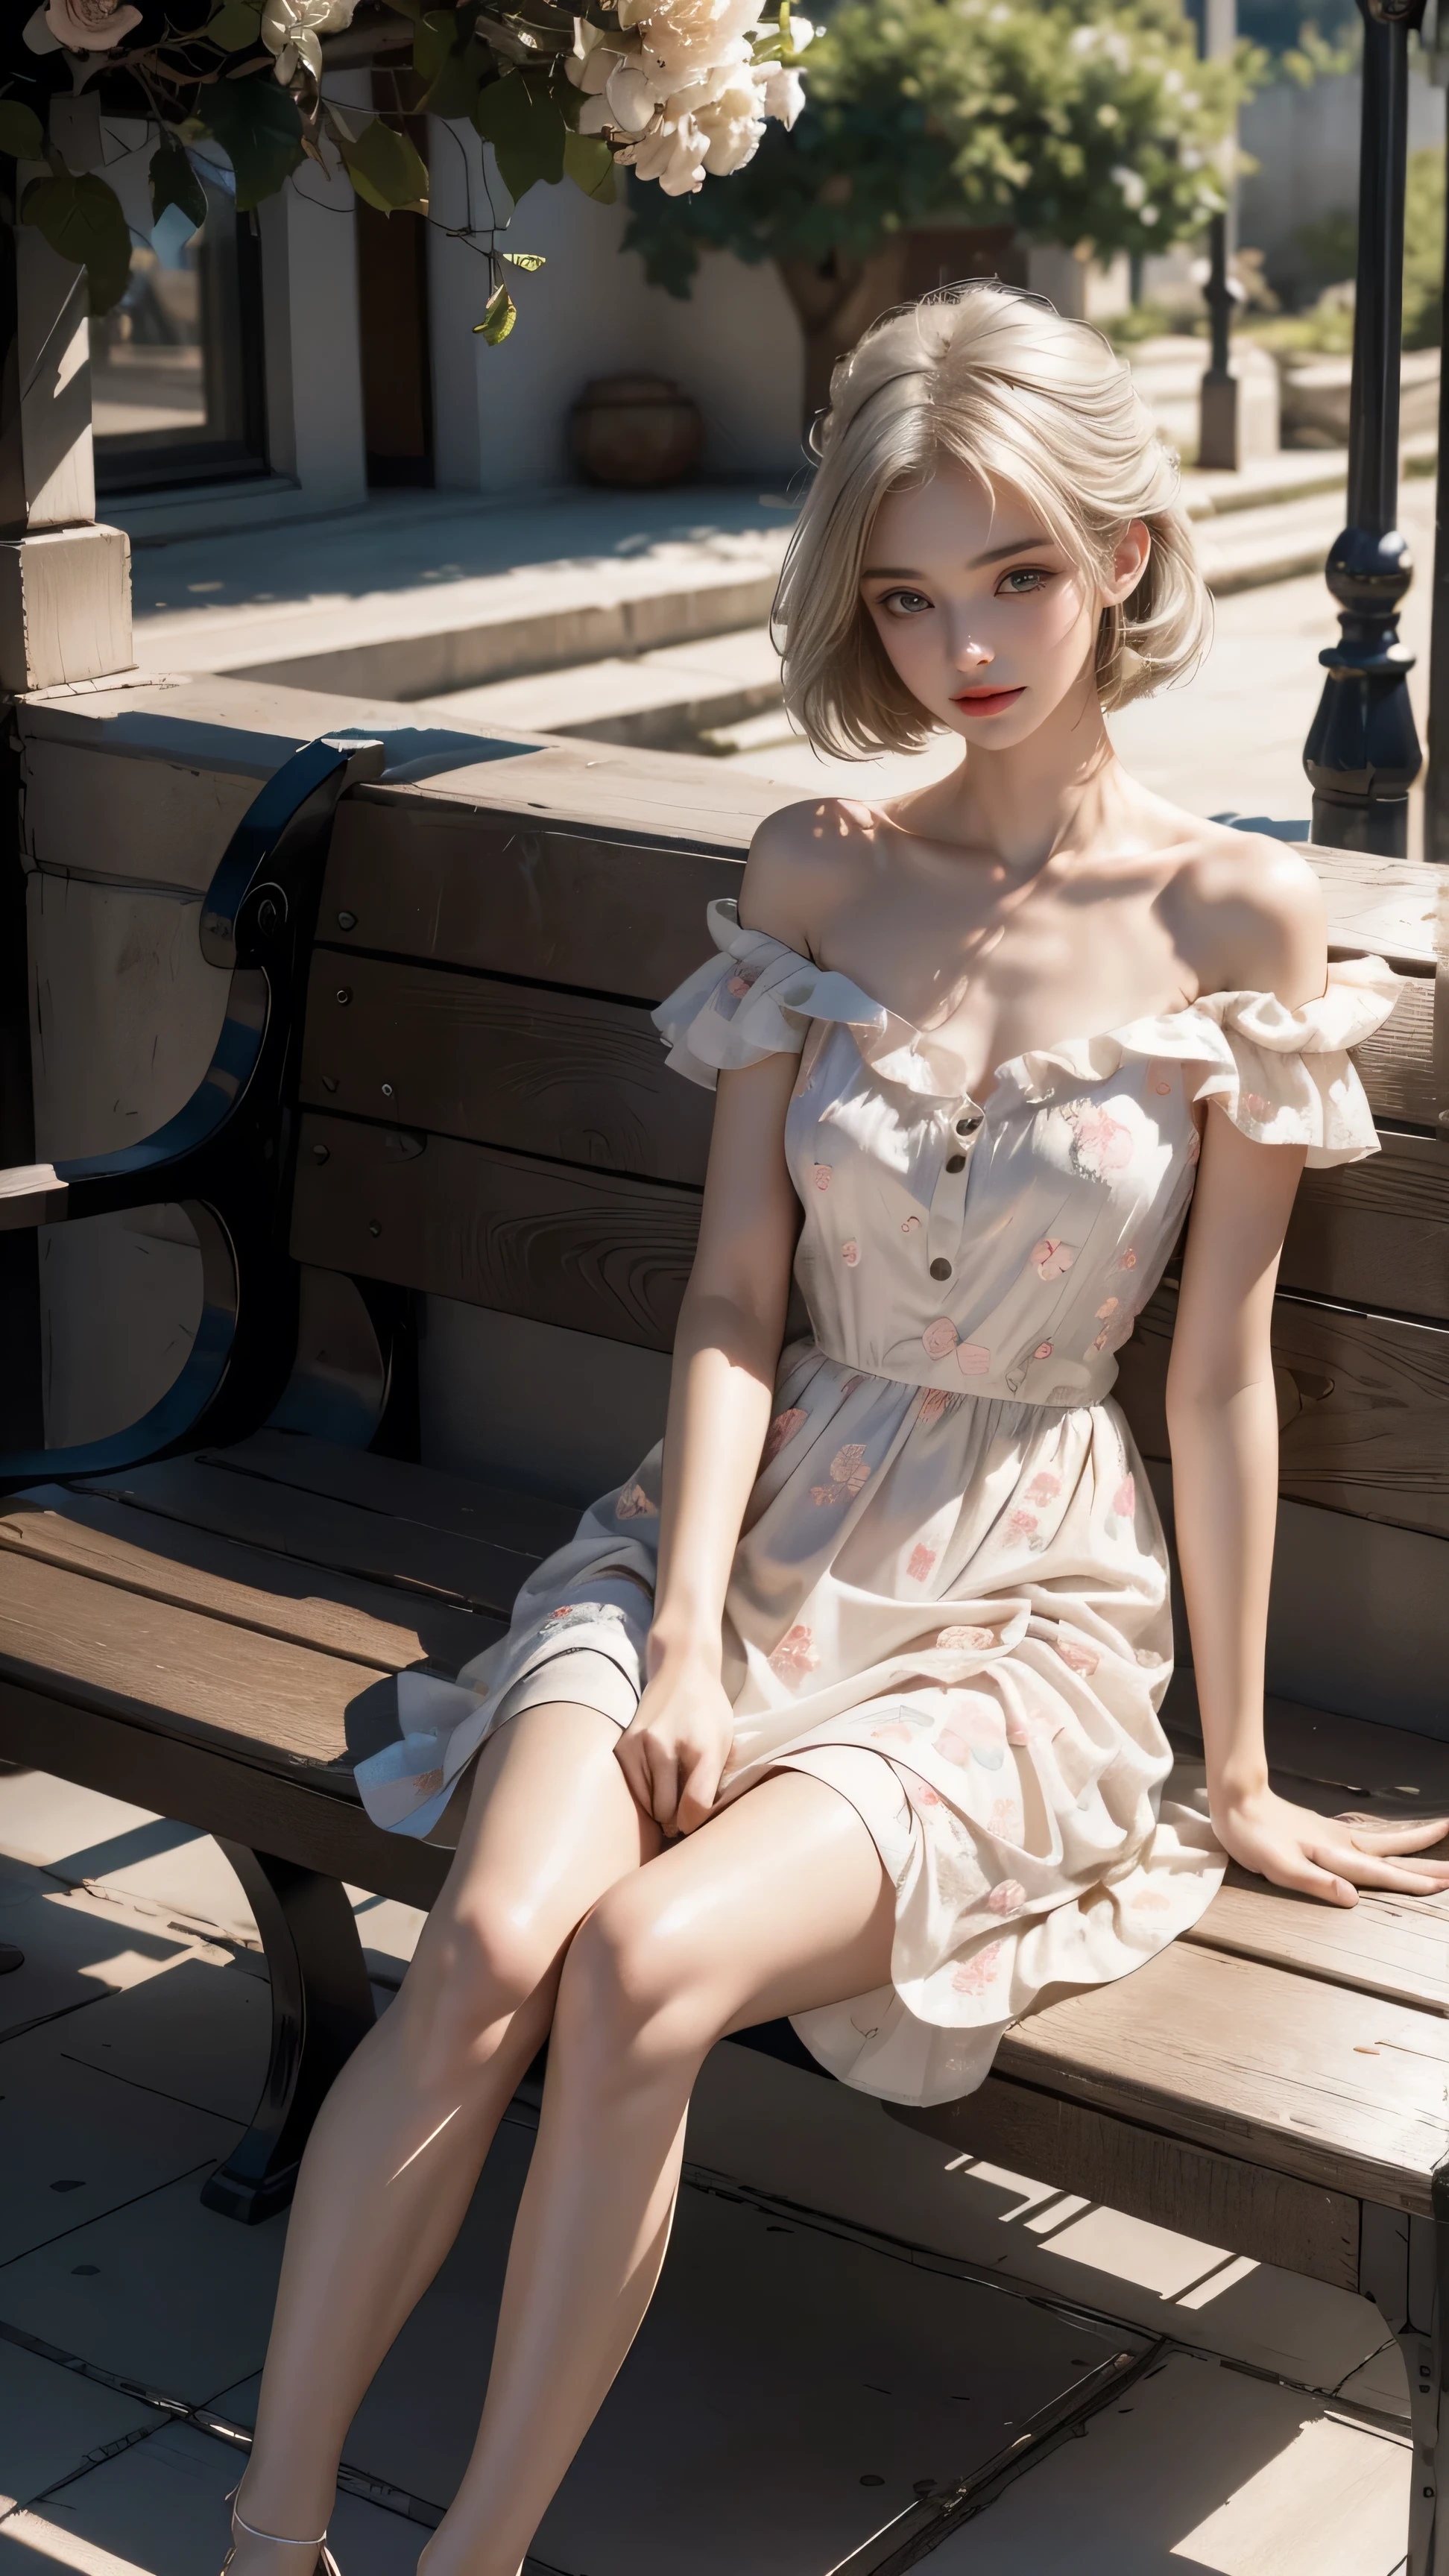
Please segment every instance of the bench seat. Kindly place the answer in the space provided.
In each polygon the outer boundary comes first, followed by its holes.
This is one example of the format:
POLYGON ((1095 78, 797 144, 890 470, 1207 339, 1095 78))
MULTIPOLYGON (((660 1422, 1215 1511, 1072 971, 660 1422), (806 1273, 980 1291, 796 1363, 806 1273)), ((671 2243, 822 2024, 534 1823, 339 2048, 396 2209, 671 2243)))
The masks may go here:
MULTIPOLYGON (((438 1892, 448 1854, 372 1826, 358 1802, 352 1764, 396 1732, 394 1675, 412 1665, 450 1675, 500 1633, 510 1599, 532 1565, 573 1528, 572 1508, 285 1432, 265 1431, 236 1446, 72 1484, 35 1487, 0 1504, 0 1755, 83 1779, 292 1864, 425 1907, 438 1892)), ((997 2059, 1000 2080, 1259 2164, 1322 2195, 1331 2235, 1348 2196, 1431 2217, 1434 2174, 1449 2152, 1449 1902, 1366 1895, 1351 1913, 1325 1908, 1235 1872, 1194 1930, 1126 1981, 1059 1999, 1015 2028, 997 2059)), ((1269 1743, 1282 1790, 1327 1813, 1353 1803, 1408 1814, 1449 1803, 1449 1745, 1275 1702, 1269 1743)), ((1191 1673, 1175 1684, 1168 1718, 1184 1766, 1175 1788, 1189 1795, 1201 1776, 1191 1673)), ((983 2130, 970 2102, 918 2116, 956 2140, 983 2130)))

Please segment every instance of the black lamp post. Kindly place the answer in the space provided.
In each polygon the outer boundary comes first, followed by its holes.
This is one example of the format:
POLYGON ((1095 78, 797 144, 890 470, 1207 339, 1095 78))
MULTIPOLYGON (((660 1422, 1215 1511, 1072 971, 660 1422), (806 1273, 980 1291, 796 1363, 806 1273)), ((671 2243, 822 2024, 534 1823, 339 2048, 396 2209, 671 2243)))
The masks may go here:
POLYGON ((1303 756, 1313 791, 1313 838, 1333 846, 1402 857, 1407 850, 1407 797, 1422 758, 1406 682, 1414 657, 1398 637, 1398 609, 1413 573, 1407 545, 1396 527, 1409 34, 1422 17, 1426 0, 1357 0, 1365 22, 1357 264, 1348 479, 1348 525, 1330 550, 1324 577, 1340 608, 1341 640, 1319 656, 1328 675, 1303 756))

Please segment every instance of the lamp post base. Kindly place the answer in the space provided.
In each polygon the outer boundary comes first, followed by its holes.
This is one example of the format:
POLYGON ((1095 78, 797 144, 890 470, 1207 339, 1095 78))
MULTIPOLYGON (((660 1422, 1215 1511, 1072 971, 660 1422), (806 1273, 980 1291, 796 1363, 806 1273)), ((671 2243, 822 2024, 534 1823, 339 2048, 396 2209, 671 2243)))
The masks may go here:
POLYGON ((1341 799, 1315 793, 1312 800, 1311 838, 1315 844, 1402 859, 1408 856, 1408 796, 1381 798, 1371 802, 1354 798, 1341 799))
POLYGON ((1210 367, 1203 376, 1200 393, 1200 431, 1197 463, 1200 468, 1237 471, 1241 466, 1239 383, 1230 373, 1210 367))

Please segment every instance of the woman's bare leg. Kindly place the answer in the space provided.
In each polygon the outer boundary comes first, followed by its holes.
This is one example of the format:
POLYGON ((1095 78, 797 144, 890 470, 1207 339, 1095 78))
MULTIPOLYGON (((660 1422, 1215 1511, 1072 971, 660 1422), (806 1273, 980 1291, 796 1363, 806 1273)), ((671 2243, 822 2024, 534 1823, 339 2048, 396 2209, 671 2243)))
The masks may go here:
POLYGON ((629 2348, 656 2284, 671 2224, 690 2092, 707 2049, 730 2029, 870 1991, 889 1977, 895 1900, 872 1839, 854 1809, 828 1783, 788 1771, 774 1776, 604 1896, 577 1935, 562 1973, 538 2140, 514 2234, 486 2404, 474 2454, 454 2505, 419 2560, 420 2576, 516 2576, 537 2525, 629 2348))
MULTIPOLYGON (((350 2059, 326 2100, 306 2151, 297 2191, 240 2511, 263 2532, 309 2538, 322 2531, 332 2509, 338 2460, 350 2421, 383 2356, 454 2241, 503 2110, 550 2026, 563 1956, 579 1922, 603 1893, 659 1849, 659 1831, 635 1806, 615 1757, 617 1726, 592 1709, 558 1703, 524 1711, 483 1748, 459 1850, 395 2003, 350 2059)), ((305 2556, 240 2539, 236 2576, 306 2576, 305 2556)))

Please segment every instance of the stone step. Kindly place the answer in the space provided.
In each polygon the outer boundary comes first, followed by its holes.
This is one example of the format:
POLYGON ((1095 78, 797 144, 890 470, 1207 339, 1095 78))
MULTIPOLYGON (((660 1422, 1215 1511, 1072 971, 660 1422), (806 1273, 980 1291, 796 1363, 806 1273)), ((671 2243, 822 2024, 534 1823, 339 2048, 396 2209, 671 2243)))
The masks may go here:
POLYGON ((781 693, 779 660, 764 624, 625 657, 614 656, 560 670, 509 679, 423 702, 440 713, 489 723, 656 749, 691 748, 714 729, 756 718, 760 711, 778 705, 781 693))

